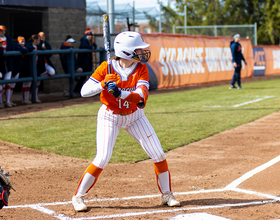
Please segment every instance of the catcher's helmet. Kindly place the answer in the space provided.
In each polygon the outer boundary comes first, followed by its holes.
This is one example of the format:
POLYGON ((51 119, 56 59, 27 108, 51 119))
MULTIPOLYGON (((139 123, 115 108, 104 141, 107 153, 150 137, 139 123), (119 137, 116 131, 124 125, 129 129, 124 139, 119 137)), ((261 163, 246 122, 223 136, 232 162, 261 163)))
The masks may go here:
POLYGON ((8 206, 8 198, 10 194, 10 189, 12 188, 11 183, 11 181, 8 174, 3 170, 2 170, 0 166, 0 208, 1 210, 4 205, 7 206, 8 206))
POLYGON ((8 206, 8 197, 9 195, 7 191, 5 190, 4 189, 0 183, 0 208, 1 210, 4 205, 7 206, 8 206))
POLYGON ((151 54, 150 50, 142 50, 143 52, 139 54, 138 52, 138 54, 134 51, 137 49, 143 49, 148 47, 151 45, 144 42, 141 36, 138 32, 129 31, 125 31, 117 35, 114 41, 114 45, 115 55, 118 57, 130 60, 134 59, 143 62, 147 62, 149 59, 151 54))

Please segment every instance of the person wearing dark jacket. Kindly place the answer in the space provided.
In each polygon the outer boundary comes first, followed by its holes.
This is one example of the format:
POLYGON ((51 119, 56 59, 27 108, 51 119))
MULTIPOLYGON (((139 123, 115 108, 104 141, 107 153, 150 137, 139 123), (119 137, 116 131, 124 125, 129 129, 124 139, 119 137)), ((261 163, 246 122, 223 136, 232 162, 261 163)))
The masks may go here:
MULTIPOLYGON (((39 55, 38 58, 38 63, 42 63, 41 67, 40 68, 38 74, 40 74, 40 76, 45 76, 43 75, 52 76, 55 74, 55 69, 53 64, 50 59, 52 55, 53 54, 46 54, 44 55, 39 55), (44 66, 43 64, 44 63, 44 66)), ((45 36, 44 32, 39 32, 38 37, 39 35, 40 42, 38 46, 38 50, 52 50, 51 45, 45 40, 45 36)))
MULTIPOLYGON (((72 35, 68 35, 65 40, 62 44, 60 48, 61 49, 67 49, 74 48, 74 44, 76 41, 70 36, 72 35)), ((65 74, 69 73, 68 68, 68 55, 66 54, 60 54, 59 53, 60 57, 61 64, 65 73, 65 74)), ((76 58, 74 58, 75 71, 78 72, 82 72, 82 68, 80 67, 79 66, 76 58)))
MULTIPOLYGON (((15 56, 14 61, 14 69, 12 72, 12 79, 18 79, 20 74, 23 70, 24 58, 24 56, 15 56)), ((14 42, 15 51, 19 51, 23 54, 25 54, 29 51, 28 50, 25 46, 25 38, 21 36, 20 35, 17 39, 17 42, 14 42)), ((6 106, 10 108, 16 106, 16 104, 11 101, 12 94, 15 87, 16 83, 10 83, 12 84, 7 84, 9 85, 11 90, 10 95, 11 96, 7 97, 7 101, 6 106)))
MULTIPOLYGON (((3 49, 2 45, 4 41, 1 39, 0 40, 0 56, 4 55, 3 54, 3 49)), ((0 76, 1 79, 3 77, 1 76, 0 76)), ((1 72, 1 74, 2 74, 2 73, 1 72)))
MULTIPOLYGON (((40 76, 47 76, 51 77, 51 76, 55 75, 55 70, 54 66, 51 61, 50 58, 52 55, 53 54, 46 54, 44 55, 38 55, 37 68, 37 75, 40 76)), ((50 50, 52 49, 50 44, 45 40, 45 36, 44 32, 39 32, 38 35, 40 41, 37 47, 38 50, 50 50)), ((37 81, 36 96, 36 102, 39 103, 41 102, 38 97, 38 92, 41 81, 39 80, 37 81)))
POLYGON ((234 40, 230 42, 230 46, 232 55, 232 61, 234 69, 234 72, 233 77, 231 83, 231 87, 230 85, 229 89, 233 89, 237 87, 235 85, 236 81, 238 86, 237 88, 239 89, 242 89, 241 84, 241 76, 242 60, 244 61, 247 66, 247 63, 242 53, 242 48, 239 42, 240 40, 240 36, 241 35, 237 34, 233 36, 234 40))
MULTIPOLYGON (((90 53, 79 53, 78 56, 78 62, 79 66, 83 69, 83 72, 91 72, 93 68, 93 59, 92 52, 88 52, 90 53)), ((96 49, 97 47, 97 46, 93 40, 93 35, 91 31, 89 29, 85 31, 85 35, 80 39, 80 44, 79 49, 96 49)), ((86 76, 82 76, 78 81, 75 87, 74 92, 77 95, 81 94, 80 93, 80 91, 86 79, 86 76)))
MULTIPOLYGON (((4 41, 0 38, 0 61, 1 59, 2 54, 3 56, 4 51, 2 45, 4 41)), ((3 75, 1 71, 0 69, 0 78, 1 80, 3 76, 3 75)), ((0 108, 4 108, 4 104, 2 103, 0 103, 0 108)), ((1 62, 0 64, 0 68, 1 70, 1 62)))
MULTIPOLYGON (((12 56, 7 57, 1 56, 0 59, 0 72, 3 74, 2 79, 11 79, 13 69, 13 65, 14 59, 12 56)), ((14 46, 12 38, 8 35, 6 33, 6 28, 2 25, 0 25, 0 38, 3 42, 2 41, 2 46, 3 52, 14 51, 14 46)), ((2 92, 6 91, 6 97, 9 97, 10 93, 11 90, 9 85, 4 85, 0 84, 0 108, 4 108, 4 106, 2 96, 3 93, 2 92)))
MULTIPOLYGON (((68 35, 65 40, 62 44, 60 48, 61 49, 67 49, 74 48, 74 43, 77 42, 73 39, 71 35, 68 35)), ((59 53, 60 57, 61 64, 65 73, 65 74, 69 73, 68 68, 68 54, 60 54, 59 53)), ((74 60, 74 64, 75 72, 78 73, 83 72, 83 69, 80 67, 79 66, 75 55, 74 60)), ((64 91, 64 96, 67 97, 69 96, 69 83, 67 84, 68 83, 64 84, 63 93, 64 91)))
MULTIPOLYGON (((29 41, 27 42, 26 47, 28 50, 28 52, 31 52, 35 50, 39 50, 37 48, 38 44, 39 46, 40 40, 37 34, 33 34, 35 35, 32 35, 29 41)), ((29 100, 29 95, 31 84, 33 82, 23 82, 22 89, 23 100, 23 104, 31 104, 31 102, 29 100)), ((26 56, 25 59, 25 63, 26 65, 22 75, 23 77, 27 77, 32 76, 32 56, 26 56)), ((42 102, 37 98, 38 90, 38 84, 37 82, 36 101, 38 103, 42 102)), ((36 58, 37 72, 38 70, 38 56, 37 54, 36 58)))

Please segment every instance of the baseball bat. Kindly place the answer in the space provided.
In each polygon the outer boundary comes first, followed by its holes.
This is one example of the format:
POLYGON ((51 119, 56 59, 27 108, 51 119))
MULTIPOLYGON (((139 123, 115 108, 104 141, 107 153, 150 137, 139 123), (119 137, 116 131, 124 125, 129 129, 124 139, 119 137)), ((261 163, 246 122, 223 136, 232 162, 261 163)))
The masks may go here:
MULTIPOLYGON (((110 56, 111 40, 109 25, 109 16, 107 14, 103 14, 102 18, 103 22, 103 36, 104 44, 104 48, 106 52, 106 54, 108 65, 108 73, 111 74, 111 69, 110 56)), ((107 91, 111 94, 113 93, 113 90, 111 90, 107 91)))

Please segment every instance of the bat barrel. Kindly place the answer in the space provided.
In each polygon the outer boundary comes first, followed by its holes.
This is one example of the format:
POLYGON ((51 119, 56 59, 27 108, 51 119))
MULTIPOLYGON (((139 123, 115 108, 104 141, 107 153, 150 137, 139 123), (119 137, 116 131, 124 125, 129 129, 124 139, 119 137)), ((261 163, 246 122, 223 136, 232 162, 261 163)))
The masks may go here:
POLYGON ((103 14, 102 18, 103 22, 103 33, 104 47, 107 55, 108 69, 108 73, 111 74, 110 57, 111 41, 110 31, 109 26, 109 16, 107 14, 103 14))

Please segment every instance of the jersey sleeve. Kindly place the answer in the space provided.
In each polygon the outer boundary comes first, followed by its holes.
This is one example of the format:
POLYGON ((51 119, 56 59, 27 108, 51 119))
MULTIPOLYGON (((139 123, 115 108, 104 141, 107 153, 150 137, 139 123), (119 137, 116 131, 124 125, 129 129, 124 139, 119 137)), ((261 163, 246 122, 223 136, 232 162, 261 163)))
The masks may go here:
POLYGON ((146 65, 142 64, 143 65, 140 71, 141 73, 138 80, 136 84, 136 90, 131 92, 126 91, 122 91, 121 96, 121 98, 129 102, 134 103, 140 108, 144 108, 146 104, 148 98, 149 92, 149 76, 148 69, 146 65))
POLYGON ((142 64, 143 66, 142 68, 140 77, 137 83, 136 88, 141 85, 143 85, 147 87, 148 90, 149 88, 149 73, 148 68, 146 64, 142 64))
POLYGON ((82 97, 90 97, 100 93, 100 92, 104 90, 102 86, 101 85, 101 81, 104 80, 105 76, 107 72, 107 62, 102 62, 100 66, 92 73, 91 77, 86 81, 81 90, 81 92, 80 92, 82 97))
POLYGON ((137 83, 136 87, 136 91, 138 91, 141 97, 141 99, 139 103, 136 105, 140 108, 144 108, 146 105, 147 100, 149 95, 149 74, 148 70, 147 65, 144 64, 143 67, 143 71, 140 78, 137 83))
POLYGON ((107 74, 108 70, 108 66, 107 61, 103 61, 105 62, 102 62, 98 68, 92 73, 91 77, 100 82, 105 79, 105 75, 107 74))
POLYGON ((90 77, 84 84, 82 87, 82 88, 80 93, 82 97, 90 97, 100 93, 103 89, 103 87, 102 87, 100 82, 95 80, 94 78, 90 77))

